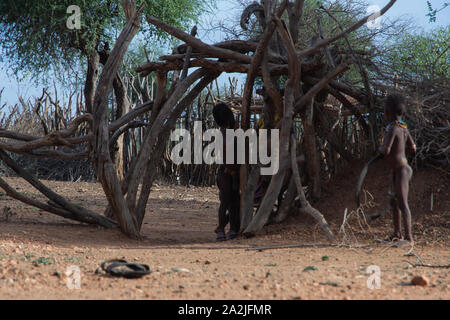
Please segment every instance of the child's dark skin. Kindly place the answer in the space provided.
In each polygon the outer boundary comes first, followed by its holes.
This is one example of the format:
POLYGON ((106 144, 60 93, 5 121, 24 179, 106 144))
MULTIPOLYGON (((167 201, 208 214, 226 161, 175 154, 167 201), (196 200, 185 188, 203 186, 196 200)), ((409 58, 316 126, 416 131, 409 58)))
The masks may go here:
MULTIPOLYGON (((239 182, 239 165, 236 164, 237 156, 236 144, 234 144, 235 150, 234 149, 235 161, 231 164, 226 163, 220 165, 217 175, 217 183, 219 190, 220 205, 218 211, 219 225, 216 229, 217 237, 217 241, 222 241, 227 239, 231 239, 237 236, 240 226, 240 218, 239 209, 240 205, 239 182), (225 238, 224 228, 230 221, 230 230, 225 238), (227 215, 227 210, 230 213, 227 215)), ((220 127, 223 137, 224 144, 223 155, 224 162, 226 159, 226 152, 227 148, 226 135, 226 129, 234 129, 235 124, 234 117, 230 109, 225 105, 221 103, 215 106, 213 111, 215 120, 220 127)))
MULTIPOLYGON (((410 147, 415 154, 416 146, 407 128, 395 125, 391 125, 384 138, 383 145, 379 147, 379 152, 383 154, 388 165, 392 168, 394 175, 394 189, 396 196, 396 201, 393 202, 393 216, 394 232, 390 237, 391 241, 396 238, 402 239, 401 228, 401 223, 400 216, 402 216, 405 229, 405 240, 413 242, 411 219, 411 214, 408 202, 409 182, 412 176, 412 170, 407 161, 405 153, 406 144, 410 147)), ((402 117, 395 109, 387 104, 385 108, 385 119, 388 124, 396 121, 400 121, 402 117)), ((404 105, 400 107, 404 110, 404 105)))

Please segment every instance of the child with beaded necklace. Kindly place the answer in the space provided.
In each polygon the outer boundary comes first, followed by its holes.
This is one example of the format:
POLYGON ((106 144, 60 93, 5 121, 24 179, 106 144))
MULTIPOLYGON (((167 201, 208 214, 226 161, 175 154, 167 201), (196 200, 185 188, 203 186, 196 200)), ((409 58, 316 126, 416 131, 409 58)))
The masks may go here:
POLYGON ((393 205, 393 216, 394 232, 387 240, 398 240, 402 239, 401 228, 401 216, 402 216, 405 229, 405 235, 404 239, 413 243, 411 215, 410 209, 408 204, 409 182, 412 176, 412 169, 409 165, 405 155, 406 144, 408 145, 415 154, 416 146, 407 128, 406 124, 402 119, 405 113, 405 104, 403 96, 396 94, 391 94, 386 99, 384 111, 385 120, 388 124, 386 130, 383 145, 378 148, 379 152, 383 154, 386 162, 393 171, 395 198, 393 205))

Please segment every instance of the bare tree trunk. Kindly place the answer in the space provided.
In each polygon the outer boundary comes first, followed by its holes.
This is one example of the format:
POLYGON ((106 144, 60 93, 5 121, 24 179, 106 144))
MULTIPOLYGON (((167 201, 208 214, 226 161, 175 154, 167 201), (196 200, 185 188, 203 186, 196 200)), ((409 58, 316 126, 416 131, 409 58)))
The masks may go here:
MULTIPOLYGON (((113 83, 113 88, 115 96, 116 110, 112 110, 113 112, 113 122, 119 119, 128 113, 130 109, 130 103, 128 97, 127 87, 124 82, 119 72, 117 72, 114 78, 113 83)), ((117 172, 118 178, 122 181, 124 178, 124 173, 126 165, 124 162, 125 154, 124 143, 124 135, 120 134, 110 146, 111 158, 115 166, 117 172)), ((100 63, 105 66, 110 54, 110 52, 105 49, 99 52, 100 59, 100 63)), ((108 207, 106 211, 107 216, 111 216, 111 212, 108 207)))
MULTIPOLYGON (((87 209, 71 203, 61 196, 51 190, 38 180, 36 177, 29 173, 17 164, 13 159, 9 157, 5 151, 0 150, 0 159, 15 172, 21 177, 27 181, 50 200, 54 204, 55 210, 51 210, 49 211, 64 217, 69 217, 75 220, 83 222, 94 223, 110 228, 115 226, 115 223, 105 217, 99 215, 87 209)), ((26 200, 33 205, 38 204, 40 208, 44 209, 44 207, 37 202, 31 202, 33 200, 26 197, 14 192, 7 185, 3 180, 3 188, 13 197, 22 201, 26 200)), ((50 209, 45 204, 45 210, 50 209)))
MULTIPOLYGON (((283 39, 287 48, 288 53, 289 71, 289 78, 286 83, 283 118, 281 126, 280 145, 280 159, 289 158, 289 146, 294 110, 294 99, 298 96, 301 71, 299 58, 297 59, 294 45, 285 25, 275 15, 274 20, 275 24, 283 39)), ((261 229, 267 222, 276 200, 279 194, 284 181, 286 170, 279 170, 272 178, 268 188, 257 213, 248 226, 244 231, 244 235, 251 236, 261 229)))
POLYGON ((295 2, 291 2, 289 3, 287 8, 289 17, 289 31, 292 37, 292 39, 295 46, 298 42, 299 34, 300 27, 299 29, 300 20, 303 14, 303 9, 305 0, 295 0, 295 2))
POLYGON ((280 209, 277 214, 273 219, 273 222, 277 223, 281 223, 282 222, 286 219, 290 212, 292 207, 294 206, 294 201, 297 194, 297 188, 294 179, 290 179, 289 185, 286 194, 285 199, 282 201, 280 209))
MULTIPOLYGON (((141 6, 136 15, 129 19, 121 33, 103 69, 96 92, 94 102, 94 120, 93 131, 95 138, 93 160, 97 175, 100 180, 109 204, 116 216, 122 231, 127 235, 134 238, 140 237, 136 221, 131 213, 123 196, 119 180, 110 155, 109 144, 109 134, 107 113, 108 105, 108 94, 111 90, 113 80, 123 59, 125 53, 132 39, 136 34, 139 28, 140 16, 143 7, 141 6)), ((128 1, 128 5, 135 6, 134 1, 128 1)))
POLYGON ((293 178, 297 187, 297 191, 300 198, 301 207, 300 211, 309 215, 313 217, 319 224, 330 242, 334 241, 334 236, 327 222, 321 213, 316 209, 310 205, 306 198, 301 181, 301 178, 299 173, 298 166, 295 155, 296 151, 296 142, 294 138, 295 137, 291 137, 292 141, 291 142, 291 159, 293 175, 293 178))
MULTIPOLYGON (((117 106, 115 118, 119 119, 130 111, 130 104, 127 93, 127 89, 121 77, 120 77, 118 73, 113 82, 113 86, 116 97, 116 102, 117 106)), ((122 133, 117 139, 113 154, 113 159, 119 180, 123 181, 124 177, 125 164, 124 161, 125 154, 124 153, 124 136, 122 133)))
POLYGON ((88 65, 85 84, 84 91, 86 110, 88 113, 93 114, 93 107, 96 85, 98 77, 99 65, 100 57, 96 50, 92 50, 92 52, 88 55, 87 60, 87 67, 88 65))
POLYGON ((128 185, 126 186, 127 198, 127 203, 131 212, 135 212, 138 187, 143 177, 145 167, 154 147, 158 141, 159 134, 163 128, 166 121, 173 110, 173 106, 177 104, 179 100, 191 85, 207 73, 206 69, 200 69, 195 71, 185 79, 179 82, 173 92, 164 104, 150 129, 147 133, 142 145, 142 147, 134 166, 133 170, 127 174, 127 179, 128 185))
POLYGON ((258 181, 260 176, 260 168, 258 165, 253 167, 250 173, 242 200, 242 203, 240 211, 241 218, 240 229, 241 232, 247 228, 251 221, 253 217, 253 206, 254 196, 257 186, 258 181))
MULTIPOLYGON (((242 102, 242 109, 241 128, 246 131, 250 125, 250 106, 254 83, 258 69, 262 63, 267 50, 270 45, 273 34, 276 28, 273 18, 272 11, 274 3, 270 0, 262 1, 266 16, 266 22, 267 26, 252 58, 249 71, 247 75, 242 102)), ((243 204, 243 196, 245 193, 245 188, 247 184, 248 176, 247 164, 244 164, 240 166, 240 180, 241 202, 241 208, 243 204)), ((281 17, 286 8, 287 2, 283 1, 277 11, 274 17, 281 17)), ((246 155, 246 163, 247 163, 248 155, 246 155)))
POLYGON ((206 75, 199 82, 189 93, 189 94, 180 101, 173 111, 159 135, 158 141, 148 161, 144 175, 143 182, 136 210, 136 216, 139 227, 141 227, 145 215, 145 211, 152 184, 156 176, 156 166, 160 163, 164 150, 166 150, 170 134, 174 127, 182 111, 189 105, 190 105, 206 86, 219 76, 219 73, 211 73, 206 75))
POLYGON ((312 198, 316 201, 320 199, 321 194, 320 173, 320 165, 316 142, 316 134, 313 121, 314 111, 314 98, 310 105, 306 110, 304 120, 303 118, 305 151, 306 157, 307 168, 310 184, 311 194, 312 198))

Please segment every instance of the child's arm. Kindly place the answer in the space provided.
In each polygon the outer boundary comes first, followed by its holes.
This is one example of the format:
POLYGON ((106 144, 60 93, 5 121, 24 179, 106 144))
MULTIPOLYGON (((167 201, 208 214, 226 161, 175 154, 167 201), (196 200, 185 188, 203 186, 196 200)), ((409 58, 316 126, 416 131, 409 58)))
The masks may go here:
POLYGON ((411 149, 414 152, 412 153, 416 153, 416 144, 415 144, 413 139, 409 131, 407 131, 407 144, 411 149))
POLYGON ((395 138, 397 134, 398 129, 394 126, 387 132, 384 138, 383 145, 378 148, 378 151, 381 153, 385 155, 389 155, 390 152, 395 138))

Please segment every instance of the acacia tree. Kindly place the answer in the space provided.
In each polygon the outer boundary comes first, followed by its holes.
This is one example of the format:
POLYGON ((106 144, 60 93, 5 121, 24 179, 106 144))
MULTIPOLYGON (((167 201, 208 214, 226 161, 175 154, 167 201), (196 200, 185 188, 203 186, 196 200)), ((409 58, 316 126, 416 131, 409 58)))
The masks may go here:
POLYGON ((386 45, 390 50, 380 59, 383 63, 383 67, 389 71, 383 74, 397 74, 399 81, 406 83, 412 83, 417 82, 422 83, 428 81, 443 88, 448 87, 448 80, 450 76, 448 65, 450 34, 450 26, 433 29, 428 32, 424 32, 405 34, 394 41, 390 42, 386 45))
MULTIPOLYGON (((258 7, 262 14, 261 36, 256 40, 238 40, 226 41, 210 45, 195 37, 195 27, 188 33, 149 14, 145 14, 145 21, 186 43, 176 48, 171 55, 160 57, 163 61, 146 63, 135 70, 143 77, 155 71, 157 80, 157 93, 154 100, 145 102, 111 123, 107 122, 108 96, 113 87, 113 82, 129 44, 138 31, 145 11, 145 2, 137 9, 134 1, 122 1, 127 22, 108 56, 98 82, 92 102, 92 113, 87 113, 73 120, 66 130, 61 130, 42 137, 35 137, 7 131, 0 131, 0 136, 10 140, 0 142, 0 149, 37 156, 90 156, 112 212, 115 216, 122 231, 130 237, 138 237, 155 174, 155 168, 166 146, 166 142, 179 116, 204 88, 223 72, 240 72, 247 75, 242 102, 241 128, 249 128, 250 104, 256 77, 262 77, 267 96, 263 114, 279 116, 267 117, 268 123, 280 128, 280 170, 271 179, 268 189, 256 214, 249 210, 259 170, 252 170, 247 180, 247 166, 242 166, 241 178, 243 182, 242 227, 244 234, 252 235, 266 224, 288 169, 293 169, 293 194, 300 197, 300 211, 313 216, 318 222, 329 239, 333 240, 333 235, 323 215, 310 205, 305 196, 297 162, 296 147, 297 141, 290 135, 294 117, 301 115, 305 126, 315 127, 311 117, 314 98, 324 90, 332 92, 339 96, 349 95, 366 105, 370 95, 369 91, 341 82, 337 78, 349 69, 352 60, 346 57, 337 63, 326 68, 324 73, 318 73, 329 61, 313 58, 334 42, 345 37, 365 24, 371 16, 363 17, 347 28, 321 38, 307 46, 298 43, 298 38, 292 35, 298 34, 305 0, 288 1, 262 0, 258 7), (109 148, 118 132, 124 132, 130 128, 132 120, 138 116, 151 111, 150 122, 141 148, 122 181, 116 172, 109 148), (61 145, 72 146, 88 142, 90 148, 82 154, 66 154, 62 151, 47 148, 61 145), (92 133, 82 136, 72 137, 78 125, 84 122, 92 123, 92 133), (281 75, 287 79, 281 89, 278 80, 281 75), (168 89, 168 74, 174 70, 170 87, 168 89)), ((3 161, 49 198, 49 204, 41 203, 16 192, 0 179, 1 186, 11 196, 49 211, 83 221, 88 221, 107 226, 115 225, 111 220, 74 205, 49 190, 33 177, 17 166, 3 150, 0 155, 3 161)), ((378 14, 383 15, 396 1, 391 0, 378 14)))
MULTIPOLYGON (((86 112, 93 114, 93 103, 98 77, 101 67, 105 65, 110 53, 110 48, 116 35, 120 30, 126 20, 125 14, 121 7, 119 0, 96 1, 42 0, 33 1, 19 0, 5 0, 0 3, 0 37, 3 41, 0 45, 1 52, 7 62, 14 73, 25 73, 31 75, 37 82, 52 68, 57 70, 73 69, 81 66, 85 71, 84 95, 86 112), (78 6, 81 14, 80 21, 80 28, 69 29, 66 22, 74 14, 67 8, 74 5, 78 6)), ((153 15, 181 28, 185 28, 196 19, 208 2, 203 0, 160 0, 156 1, 140 0, 137 5, 145 3, 144 14, 153 15)), ((113 81, 113 86, 116 102, 116 109, 112 117, 112 121, 118 119, 127 113, 130 107, 126 86, 118 70, 113 81)), ((110 149, 120 178, 124 178, 123 165, 123 134, 115 141, 116 145, 110 149)), ((152 38, 162 41, 168 38, 152 26, 143 22, 142 30, 152 38)))

